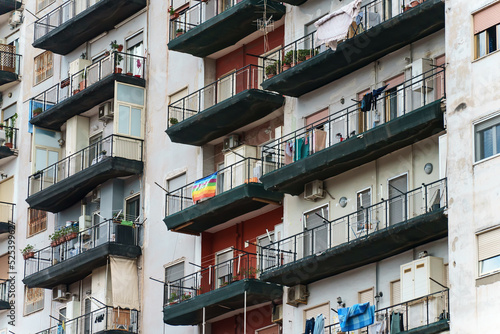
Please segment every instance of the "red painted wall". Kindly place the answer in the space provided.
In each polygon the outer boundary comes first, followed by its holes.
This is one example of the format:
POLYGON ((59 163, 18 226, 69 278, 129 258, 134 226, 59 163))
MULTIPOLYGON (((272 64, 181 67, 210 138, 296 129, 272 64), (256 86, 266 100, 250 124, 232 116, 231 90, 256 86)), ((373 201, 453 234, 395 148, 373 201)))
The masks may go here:
MULTIPOLYGON (((252 310, 247 312, 247 333, 255 333, 255 330, 268 326, 272 324, 271 320, 272 308, 271 304, 263 307, 252 310)), ((243 334, 243 313, 235 316, 212 323, 212 333, 219 334, 243 334)))

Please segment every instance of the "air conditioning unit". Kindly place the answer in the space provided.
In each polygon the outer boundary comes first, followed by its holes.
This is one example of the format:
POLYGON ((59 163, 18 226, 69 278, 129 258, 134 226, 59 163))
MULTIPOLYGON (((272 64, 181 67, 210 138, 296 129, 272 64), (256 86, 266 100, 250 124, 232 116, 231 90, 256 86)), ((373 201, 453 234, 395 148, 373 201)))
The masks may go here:
POLYGON ((91 216, 87 215, 83 215, 79 217, 79 231, 81 232, 91 227, 92 225, 92 220, 91 216))
POLYGON ((272 315, 272 319, 271 319, 273 323, 281 323, 283 318, 283 305, 279 304, 281 305, 275 305, 273 309, 272 315))
POLYGON ((71 295, 71 293, 67 292, 67 286, 63 284, 60 284, 52 289, 52 300, 54 301, 63 302, 68 300, 71 295))
POLYGON ((305 200, 314 201, 319 198, 324 198, 324 196, 323 181, 317 180, 310 182, 305 185, 304 194, 304 198, 305 200))
POLYGON ((305 285, 298 285, 288 288, 287 295, 287 304, 297 307, 299 303, 300 304, 307 304, 307 299, 308 295, 307 288, 305 285))
POLYGON ((16 10, 14 11, 13 11, 10 17, 8 22, 10 26, 15 27, 16 27, 23 22, 23 18, 22 11, 16 10))
POLYGON ((91 198, 92 199, 90 199, 92 203, 96 203, 100 202, 100 191, 99 189, 95 189, 92 191, 91 198))
POLYGON ((224 139, 223 146, 223 151, 229 150, 239 146, 240 145, 239 140, 239 135, 234 134, 224 139))
POLYGON ((111 102, 107 102, 99 106, 99 120, 105 120, 112 119, 113 117, 113 110, 111 102))

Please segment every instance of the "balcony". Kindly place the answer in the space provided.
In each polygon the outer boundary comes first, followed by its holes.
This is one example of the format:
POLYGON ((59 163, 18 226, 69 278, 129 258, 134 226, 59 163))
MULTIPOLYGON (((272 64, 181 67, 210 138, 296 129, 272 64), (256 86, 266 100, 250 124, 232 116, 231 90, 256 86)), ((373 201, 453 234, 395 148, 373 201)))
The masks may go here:
POLYGON ((23 281, 27 286, 50 289, 60 284, 70 284, 82 279, 92 273, 93 269, 106 265, 108 257, 114 255, 133 259, 141 255, 141 249, 138 245, 138 235, 140 226, 130 226, 114 223, 111 219, 87 229, 82 229, 77 233, 72 235, 70 241, 66 235, 66 241, 55 243, 34 253, 34 257, 25 260, 25 275, 23 281))
POLYGON ((414 77, 393 88, 389 88, 375 102, 374 109, 366 112, 361 111, 361 103, 357 103, 275 140, 262 148, 262 159, 268 164, 270 172, 262 176, 261 180, 267 190, 279 191, 298 196, 304 191, 305 184, 314 180, 323 180, 337 175, 377 159, 390 153, 436 134, 444 130, 442 104, 445 90, 444 69, 438 68, 414 77), (304 145, 310 140, 315 145, 304 145))
POLYGON ((33 47, 51 51, 57 54, 65 55, 84 43, 103 33, 114 29, 116 25, 146 7, 147 0, 114 0, 84 1, 70 0, 65 2, 54 10, 36 21, 34 27, 34 40, 33 47))
POLYGON ((18 9, 22 6, 22 2, 21 1, 11 0, 0 0, 0 15, 2 15, 10 12, 14 10, 18 9))
POLYGON ((7 158, 13 156, 18 156, 18 151, 17 142, 19 130, 18 128, 4 126, 0 128, 0 159, 7 158))
POLYGON ((261 280, 290 286, 298 284, 309 284, 392 256, 426 243, 446 237, 448 233, 446 207, 447 209, 447 183, 445 178, 415 189, 330 221, 324 216, 325 224, 299 233, 262 248, 261 255, 261 263, 266 263, 266 269, 261 275, 261 280))
POLYGON ((262 208, 269 204, 279 205, 283 197, 283 194, 264 190, 258 179, 261 173, 261 165, 259 160, 254 158, 246 158, 217 171, 215 196, 193 204, 193 188, 195 181, 170 192, 166 196, 166 215, 164 221, 168 229, 177 232, 198 235, 202 232, 240 216, 262 208))
MULTIPOLYGON (((173 15, 178 17, 170 21, 170 41, 168 45, 169 50, 187 53, 197 57, 205 57, 235 44, 243 38, 258 30, 256 21, 263 18, 264 4, 263 0, 234 0, 228 1, 217 0, 210 2, 200 1, 183 12, 173 15)), ((282 4, 269 0, 266 7, 267 18, 272 17, 274 21, 278 21, 285 14, 286 8, 282 4)))
POLYGON ((259 89, 263 76, 263 67, 248 65, 243 68, 210 84, 195 92, 169 105, 168 110, 169 128, 165 131, 173 142, 200 146, 230 133, 240 128, 264 117, 281 107, 284 103, 284 97, 278 94, 259 89))
POLYGON ((0 44, 0 86, 2 86, 19 80, 19 71, 20 67, 21 55, 16 54, 16 50, 15 46, 11 45, 0 44))
POLYGON ((257 259, 255 254, 241 253, 239 256, 206 268, 175 281, 166 283, 164 287, 164 323, 171 325, 196 325, 225 314, 230 310, 243 310, 246 296, 246 305, 252 306, 282 299, 283 288, 275 284, 266 283, 256 279, 257 271, 257 259), (202 317, 205 311, 205 318, 202 317))
POLYGON ((76 318, 64 321, 65 330, 62 329, 62 323, 44 330, 36 333, 37 334, 79 333, 92 334, 112 334, 116 333, 125 334, 135 334, 139 333, 138 328, 138 321, 139 311, 135 310, 123 309, 114 308, 110 306, 105 306, 101 308, 76 318))
POLYGON ((37 126, 58 131, 65 122, 72 117, 80 114, 114 97, 115 93, 115 82, 119 82, 137 86, 145 87, 145 58, 123 53, 114 52, 101 60, 94 63, 31 99, 31 106, 33 117, 30 122, 37 126))
POLYGON ((7 233, 9 233, 11 230, 14 231, 14 210, 15 204, 11 203, 4 202, 0 202, 0 234, 7 233))
MULTIPOLYGON (((449 290, 447 289, 418 298, 402 303, 397 304, 384 308, 375 311, 375 319, 385 320, 386 324, 390 325, 391 314, 394 312, 402 315, 403 325, 401 329, 398 333, 405 334, 435 334, 449 331, 450 310, 449 309, 449 290)), ((325 334, 335 334, 341 332, 341 328, 339 322, 325 327, 325 334)), ((368 327, 364 327, 360 332, 368 331, 368 327)))
POLYGON ((10 280, 0 279, 0 310, 6 310, 11 308, 11 306, 9 300, 9 294, 10 280))
POLYGON ((34 174, 29 177, 28 196, 26 200, 32 208, 56 213, 62 211, 83 198, 92 190, 100 184, 110 179, 140 174, 143 170, 142 154, 143 150, 143 140, 116 135, 111 135, 81 150, 34 174))
POLYGON ((267 57, 266 66, 276 66, 278 74, 262 83, 264 89, 274 91, 289 96, 297 97, 315 90, 371 63, 390 53, 440 30, 444 28, 444 3, 440 0, 428 0, 414 7, 386 16, 384 7, 385 1, 375 0, 361 8, 361 17, 360 24, 356 27, 351 26, 351 31, 345 41, 339 44, 336 50, 327 49, 323 46, 315 45, 315 32, 305 36, 291 43, 267 57), (288 69, 280 64, 296 65, 288 69))

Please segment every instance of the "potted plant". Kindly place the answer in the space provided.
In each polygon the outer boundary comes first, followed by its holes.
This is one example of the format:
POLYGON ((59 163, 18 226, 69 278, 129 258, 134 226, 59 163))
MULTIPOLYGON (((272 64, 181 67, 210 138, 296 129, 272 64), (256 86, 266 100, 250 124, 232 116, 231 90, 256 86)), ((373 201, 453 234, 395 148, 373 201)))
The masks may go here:
POLYGON ((255 279, 259 271, 260 270, 253 268, 255 267, 250 267, 247 271, 247 278, 254 279, 255 279))
POLYGON ((169 9, 170 19, 171 21, 175 20, 179 17, 179 13, 176 13, 172 6, 170 6, 169 9))
POLYGON ((196 291, 196 295, 200 295, 204 292, 202 292, 202 287, 200 287, 202 286, 198 287, 196 291))
POLYGON ((25 248, 21 250, 21 251, 23 255, 24 260, 26 260, 30 258, 34 258, 34 246, 28 244, 25 248))
POLYGON ((184 33, 184 30, 180 28, 176 30, 176 37, 178 37, 184 33))
POLYGON ((39 107, 33 110, 33 117, 35 117, 41 114, 43 110, 41 107, 39 107))
POLYGON ((173 118, 173 117, 169 119, 170 124, 173 125, 177 124, 178 122, 177 118, 173 118))
POLYGON ((265 67, 265 73, 268 79, 272 77, 277 74, 277 61, 265 67))
POLYGON ((51 240, 51 247, 56 247, 58 245, 57 240, 59 238, 58 233, 58 231, 55 231, 53 234, 49 235, 49 239, 51 240))
POLYGON ((184 293, 181 298, 182 302, 183 301, 190 299, 192 297, 191 294, 187 293, 184 293))
POLYGON ((171 293, 170 297, 168 301, 169 301, 169 304, 176 304, 178 301, 178 297, 176 293, 174 292, 172 293, 171 293))
POLYGON ((293 50, 289 50, 285 55, 283 60, 284 64, 283 66, 283 70, 289 69, 290 67, 295 65, 296 61, 296 52, 293 50))
POLYGON ((65 228, 61 228, 59 231, 59 240, 58 238, 59 244, 60 244, 64 243, 66 240, 66 233, 67 233, 65 228))
POLYGON ((79 228, 75 226, 69 226, 71 227, 66 227, 66 229, 67 233, 65 237, 66 237, 66 241, 69 241, 73 239, 77 238, 78 234, 79 228))
POLYGON ((80 92, 80 89, 76 89, 73 91, 73 95, 75 95, 80 92))
POLYGON ((112 41, 111 41, 110 45, 111 49, 119 52, 122 52, 123 49, 123 45, 122 44, 118 44, 116 40, 112 41))
POLYGON ((18 118, 18 114, 16 113, 10 118, 11 120, 11 126, 5 128, 6 141, 5 146, 9 147, 11 150, 13 147, 13 142, 14 130, 17 118, 18 118))
POLYGON ((230 285, 228 284, 230 283, 225 281, 221 283, 220 287, 224 287, 228 285, 230 285))
POLYGON ((4 123, 2 122, 0 122, 0 130, 3 130, 4 123))
MULTIPOLYGON (((137 70, 138 68, 138 73, 140 73, 141 72, 142 62, 140 58, 138 58, 136 62, 137 70)), ((141 78, 141 74, 136 74, 135 77, 140 78, 141 78)))

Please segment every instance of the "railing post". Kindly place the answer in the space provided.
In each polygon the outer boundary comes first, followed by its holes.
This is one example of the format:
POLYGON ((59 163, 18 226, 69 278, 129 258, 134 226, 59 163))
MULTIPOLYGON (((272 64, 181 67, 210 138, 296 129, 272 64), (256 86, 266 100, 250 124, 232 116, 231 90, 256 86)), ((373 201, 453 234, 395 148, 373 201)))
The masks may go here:
POLYGON ((428 196, 427 185, 424 184, 425 200, 425 209, 424 213, 427 213, 428 211, 428 196))

